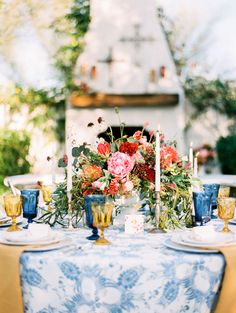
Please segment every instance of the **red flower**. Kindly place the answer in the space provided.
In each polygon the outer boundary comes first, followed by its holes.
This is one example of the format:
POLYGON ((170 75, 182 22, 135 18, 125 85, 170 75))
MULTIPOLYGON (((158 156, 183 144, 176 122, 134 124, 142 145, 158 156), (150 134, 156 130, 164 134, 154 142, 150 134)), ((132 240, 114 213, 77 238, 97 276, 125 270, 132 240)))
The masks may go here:
POLYGON ((137 152, 138 148, 138 144, 137 143, 125 142, 121 144, 119 150, 120 152, 125 153, 131 156, 133 155, 137 152))
POLYGON ((83 166, 83 172, 85 177, 90 180, 94 181, 103 176, 103 173, 102 168, 95 165, 87 165, 83 166))
POLYGON ((108 188, 107 187, 103 189, 105 190, 102 191, 104 196, 106 196, 108 193, 108 188))
POLYGON ((147 181, 154 182, 155 180, 155 171, 152 169, 146 164, 139 164, 136 171, 139 178, 149 180, 147 181))
POLYGON ((98 153, 102 155, 107 156, 110 154, 111 150, 109 143, 105 141, 104 143, 99 143, 97 147, 97 149, 98 153))
POLYGON ((63 160, 66 165, 68 165, 68 157, 65 153, 65 155, 63 155, 63 160))
POLYGON ((162 146, 160 154, 161 158, 161 168, 168 168, 172 163, 176 163, 178 160, 178 155, 175 149, 171 146, 162 146))
POLYGON ((117 194, 119 190, 120 186, 119 181, 115 178, 116 179, 112 179, 109 186, 109 194, 112 196, 117 194))

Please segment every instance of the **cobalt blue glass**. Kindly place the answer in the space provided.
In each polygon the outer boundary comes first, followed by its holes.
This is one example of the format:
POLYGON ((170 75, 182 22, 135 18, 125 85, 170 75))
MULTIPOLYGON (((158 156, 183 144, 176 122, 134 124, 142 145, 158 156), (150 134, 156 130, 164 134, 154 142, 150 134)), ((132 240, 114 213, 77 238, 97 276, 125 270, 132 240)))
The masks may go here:
POLYGON ((22 204, 23 213, 23 217, 28 219, 28 224, 33 222, 33 220, 37 215, 38 205, 39 191, 38 189, 23 189, 25 190, 21 190, 22 204))
POLYGON ((88 240, 96 240, 99 238, 98 231, 97 227, 94 227, 93 224, 92 205, 94 203, 105 203, 105 199, 106 199, 104 195, 99 195, 95 194, 93 195, 89 195, 85 196, 85 200, 84 205, 85 205, 86 221, 87 226, 92 229, 92 235, 87 237, 88 240))
POLYGON ((195 215, 195 219, 196 225, 200 225, 201 226, 205 224, 211 220, 211 196, 209 193, 205 192, 193 192, 193 199, 195 215))
POLYGON ((220 184, 216 184, 214 183, 212 184, 203 184, 204 191, 210 194, 211 196, 211 217, 212 219, 217 218, 217 215, 214 214, 217 208, 217 199, 220 186, 220 184))

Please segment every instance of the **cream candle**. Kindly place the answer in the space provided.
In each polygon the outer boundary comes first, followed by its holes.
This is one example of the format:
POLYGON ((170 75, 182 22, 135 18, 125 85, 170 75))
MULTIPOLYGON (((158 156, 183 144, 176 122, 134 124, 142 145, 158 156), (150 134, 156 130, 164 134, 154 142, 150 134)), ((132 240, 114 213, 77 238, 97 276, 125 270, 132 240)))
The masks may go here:
POLYGON ((199 152, 195 155, 194 160, 193 169, 193 173, 194 177, 198 177, 198 156, 199 152))
POLYGON ((68 161, 67 168, 67 192, 71 192, 72 188, 72 143, 70 133, 67 137, 66 146, 66 152, 68 161))
POLYGON ((51 158, 51 173, 52 181, 52 185, 53 187, 56 183, 56 169, 55 158, 53 155, 51 158))
POLYGON ((158 128, 158 131, 156 131, 156 140, 155 157, 155 190, 156 192, 160 192, 161 187, 160 174, 161 176, 160 167, 160 125, 158 128))
POLYGON ((192 169, 193 167, 193 143, 191 140, 189 150, 189 161, 191 165, 192 169))

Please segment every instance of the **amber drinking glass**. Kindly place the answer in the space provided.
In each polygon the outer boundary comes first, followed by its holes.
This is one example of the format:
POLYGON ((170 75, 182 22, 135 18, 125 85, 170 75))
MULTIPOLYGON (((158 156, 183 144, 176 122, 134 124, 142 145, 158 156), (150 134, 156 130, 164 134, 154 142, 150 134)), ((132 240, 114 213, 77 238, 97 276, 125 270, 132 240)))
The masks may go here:
POLYGON ((16 231, 20 231, 22 229, 18 227, 16 223, 16 218, 21 215, 22 209, 22 205, 21 196, 15 195, 5 195, 4 197, 3 195, 4 204, 4 208, 7 216, 11 217, 12 219, 12 225, 6 230, 10 232, 16 231))
POLYGON ((230 186, 225 186, 221 185, 219 190, 218 197, 221 198, 229 197, 230 193, 230 186))
POLYGON ((100 237, 95 242, 96 245, 107 245, 111 244, 104 236, 104 230, 110 225, 112 218, 112 213, 114 205, 112 202, 108 202, 104 203, 92 203, 93 224, 93 226, 99 228, 100 230, 100 237))
POLYGON ((228 221, 234 217, 235 207, 236 203, 236 199, 231 197, 227 197, 223 198, 218 198, 217 200, 217 204, 218 214, 219 218, 224 220, 224 226, 222 230, 222 232, 226 233, 231 232, 231 231, 228 226, 228 221))
POLYGON ((42 192, 43 199, 46 204, 49 204, 51 201, 52 190, 51 186, 47 186, 43 185, 42 186, 40 189, 42 192))

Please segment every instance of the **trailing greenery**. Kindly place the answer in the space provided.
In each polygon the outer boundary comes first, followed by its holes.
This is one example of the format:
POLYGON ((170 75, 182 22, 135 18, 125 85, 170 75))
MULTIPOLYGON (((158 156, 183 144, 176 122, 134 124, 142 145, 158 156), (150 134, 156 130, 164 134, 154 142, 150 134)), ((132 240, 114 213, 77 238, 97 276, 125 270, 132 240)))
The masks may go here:
MULTIPOLYGON (((66 190, 66 181, 63 182, 58 184, 56 189, 52 195, 52 200, 50 204, 51 209, 42 215, 40 219, 42 222, 47 223, 51 226, 54 226, 55 224, 59 224, 66 227, 67 223, 66 219, 68 212, 68 200, 66 190)), ((84 211, 84 198, 82 195, 80 182, 77 176, 74 175, 73 178, 72 199, 71 204, 73 211, 72 215, 73 217, 73 224, 76 226, 81 219, 84 211)))
POLYGON ((221 169, 223 174, 236 174, 236 157, 235 159, 236 151, 236 133, 225 137, 220 137, 217 143, 216 147, 218 155, 219 160, 221 165, 221 169))
POLYGON ((74 90, 78 90, 78 86, 75 85, 73 80, 74 78, 74 71, 77 60, 84 47, 83 40, 84 34, 87 32, 90 20, 90 2, 86 0, 75 0, 70 13, 65 16, 65 18, 73 27, 72 31, 68 32, 62 31, 60 30, 58 25, 55 25, 55 31, 61 35, 69 38, 69 43, 59 48, 55 56, 56 60, 55 64, 57 68, 61 73, 65 88, 70 91, 74 90))
POLYGON ((30 164, 27 158, 29 152, 30 142, 30 138, 29 134, 24 131, 20 132, 16 130, 2 129, 0 131, 0 183, 2 191, 4 190, 3 185, 3 179, 7 176, 28 173, 30 169, 30 164))
MULTIPOLYGON (((188 55, 186 52, 186 43, 178 40, 179 38, 176 26, 176 22, 172 20, 167 16, 162 8, 159 8, 158 13, 159 18, 169 44, 170 49, 176 65, 178 73, 188 72, 188 77, 181 75, 182 83, 186 97, 192 105, 194 109, 185 128, 187 130, 191 125, 193 121, 198 119, 202 115, 206 113, 210 110, 213 110, 228 117, 229 121, 229 136, 224 138, 219 138, 216 144, 217 146, 218 157, 223 173, 231 174, 235 173, 235 164, 232 157, 235 153, 234 142, 236 131, 236 86, 230 82, 217 79, 210 80, 204 77, 193 75, 188 65, 191 61, 191 57, 198 53, 198 51, 201 41, 199 45, 192 45, 192 50, 188 55), (228 155, 227 151, 232 153, 228 155)), ((199 37, 200 39, 204 39, 204 35, 199 37)))
POLYGON ((193 77, 187 79, 184 86, 186 95, 195 108, 195 112, 192 118, 197 118, 201 114, 206 113, 210 108, 222 114, 224 114, 231 118, 236 119, 236 89, 231 86, 229 82, 225 82, 218 79, 214 80, 208 80, 202 77, 193 77))

